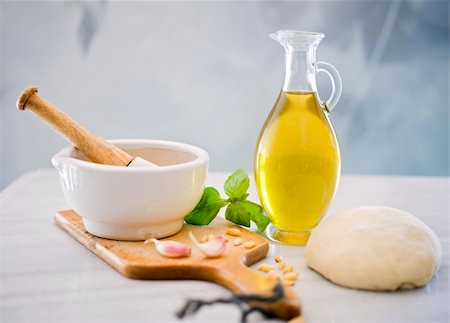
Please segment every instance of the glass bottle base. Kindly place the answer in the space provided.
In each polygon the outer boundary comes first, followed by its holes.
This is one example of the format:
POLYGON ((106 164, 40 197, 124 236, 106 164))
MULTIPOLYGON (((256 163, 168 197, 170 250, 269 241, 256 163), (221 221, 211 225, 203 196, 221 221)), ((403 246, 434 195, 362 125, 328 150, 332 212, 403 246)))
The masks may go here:
POLYGON ((271 224, 269 224, 265 231, 266 236, 273 241, 286 244, 295 245, 306 245, 310 236, 311 232, 310 230, 304 231, 288 231, 282 230, 278 228, 271 224))

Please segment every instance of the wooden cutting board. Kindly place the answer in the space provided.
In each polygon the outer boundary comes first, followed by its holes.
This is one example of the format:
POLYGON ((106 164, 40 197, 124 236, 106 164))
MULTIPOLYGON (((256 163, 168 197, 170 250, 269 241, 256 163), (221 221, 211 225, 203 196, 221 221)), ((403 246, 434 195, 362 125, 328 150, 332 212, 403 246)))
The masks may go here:
MULTIPOLYGON (((111 240, 97 237, 87 232, 83 225, 81 217, 72 210, 58 211, 55 216, 56 224, 126 277, 137 279, 190 279, 210 281, 221 285, 238 294, 258 294, 266 296, 270 296, 277 282, 263 274, 247 267, 266 257, 269 247, 266 239, 248 230, 240 228, 243 242, 254 240, 257 245, 251 249, 246 249, 243 245, 233 246, 234 237, 227 236, 229 240, 226 251, 221 257, 213 259, 205 258, 199 250, 195 248, 188 235, 189 230, 200 240, 204 236, 209 234, 226 236, 226 229, 233 226, 223 219, 217 218, 208 226, 196 226, 185 224, 180 232, 165 239, 181 242, 193 247, 191 256, 183 258, 169 258, 161 256, 156 250, 153 244, 145 244, 141 242, 135 242, 111 240)), ((283 299, 271 304, 256 304, 278 317, 284 319, 290 319, 300 315, 300 307, 298 299, 292 287, 285 287, 283 299)))

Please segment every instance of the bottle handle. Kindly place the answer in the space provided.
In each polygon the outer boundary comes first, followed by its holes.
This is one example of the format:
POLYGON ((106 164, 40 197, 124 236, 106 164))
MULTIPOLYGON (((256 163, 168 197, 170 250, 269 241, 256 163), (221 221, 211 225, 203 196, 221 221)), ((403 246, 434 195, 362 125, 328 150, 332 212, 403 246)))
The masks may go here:
POLYGON ((338 102, 342 92, 342 82, 339 74, 335 67, 327 62, 319 61, 317 64, 317 70, 316 74, 320 72, 324 72, 330 77, 332 86, 332 92, 330 98, 327 100, 323 101, 323 105, 328 112, 331 112, 338 102))

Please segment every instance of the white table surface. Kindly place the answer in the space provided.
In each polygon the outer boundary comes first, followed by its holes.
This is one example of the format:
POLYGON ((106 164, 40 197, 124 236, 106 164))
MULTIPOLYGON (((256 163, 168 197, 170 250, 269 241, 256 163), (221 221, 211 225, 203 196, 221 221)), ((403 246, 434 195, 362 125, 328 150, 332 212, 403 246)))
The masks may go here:
MULTIPOLYGON (((39 170, 24 175, 0 193, 0 322, 7 322, 239 322, 239 311, 231 305, 218 305, 202 309, 193 317, 178 321, 173 314, 188 298, 211 298, 230 295, 225 289, 212 283, 197 281, 142 281, 125 278, 53 223, 54 211, 68 208, 60 190, 56 172, 49 170, 39 170)), ((343 176, 338 192, 329 213, 351 207, 369 204, 381 204, 403 209, 414 214, 427 224, 437 233, 444 250, 444 259, 440 271, 426 287, 409 291, 393 292, 372 292, 352 290, 334 285, 306 267, 303 258, 303 247, 272 244, 269 256, 282 255, 300 274, 296 289, 302 303, 304 320, 309 323, 336 322, 449 322, 449 178, 412 177, 343 176)), ((223 184, 226 174, 209 173, 207 185, 219 187, 223 184)), ((263 321, 258 313, 250 317, 252 322, 263 321)), ((257 200, 255 188, 252 183, 250 199, 257 200)))

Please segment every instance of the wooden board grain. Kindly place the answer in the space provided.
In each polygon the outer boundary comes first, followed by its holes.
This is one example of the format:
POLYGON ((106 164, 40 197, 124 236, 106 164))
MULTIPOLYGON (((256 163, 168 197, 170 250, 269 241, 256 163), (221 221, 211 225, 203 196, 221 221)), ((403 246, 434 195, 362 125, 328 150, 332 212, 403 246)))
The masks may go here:
MULTIPOLYGON (((257 294, 270 296, 277 282, 263 274, 255 271, 247 267, 266 257, 269 247, 267 240, 263 237, 248 230, 240 228, 242 234, 240 238, 244 241, 255 241, 256 245, 251 249, 246 249, 243 245, 233 246, 234 237, 228 236, 229 240, 226 251, 221 257, 213 259, 205 258, 197 248, 193 247, 191 256, 182 258, 167 258, 160 255, 156 250, 153 244, 146 244, 142 242, 120 241, 100 238, 88 233, 84 227, 81 217, 72 210, 58 211, 55 216, 55 223, 68 233, 126 277, 137 279, 189 279, 206 280, 222 285, 235 293, 248 294, 257 294)), ((207 226, 193 226, 186 223, 180 232, 166 239, 193 245, 187 234, 191 231, 198 239, 209 234, 226 236, 226 229, 234 226, 221 219, 217 219, 207 226)), ((290 288, 285 288, 285 297, 281 300, 271 304, 260 305, 279 318, 288 319, 298 316, 300 312, 300 306, 294 291, 290 288)))

